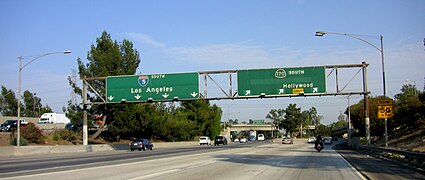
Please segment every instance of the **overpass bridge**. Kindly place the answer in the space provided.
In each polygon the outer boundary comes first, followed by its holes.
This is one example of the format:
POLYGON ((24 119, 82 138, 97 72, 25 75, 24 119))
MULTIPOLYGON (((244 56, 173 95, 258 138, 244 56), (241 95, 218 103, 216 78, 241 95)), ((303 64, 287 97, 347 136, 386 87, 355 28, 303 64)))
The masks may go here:
POLYGON ((272 126, 272 124, 233 124, 222 131, 223 136, 224 134, 230 141, 230 135, 232 131, 252 131, 250 130, 257 131, 270 131, 277 130, 277 128, 272 126))

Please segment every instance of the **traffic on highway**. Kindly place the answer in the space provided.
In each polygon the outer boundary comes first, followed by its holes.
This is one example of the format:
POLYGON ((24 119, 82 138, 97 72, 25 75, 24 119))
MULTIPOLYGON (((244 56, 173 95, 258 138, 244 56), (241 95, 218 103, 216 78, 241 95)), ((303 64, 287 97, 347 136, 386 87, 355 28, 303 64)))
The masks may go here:
MULTIPOLYGON (((360 172, 328 145, 319 153, 304 139, 298 139, 292 144, 283 145, 279 142, 263 141, 248 141, 247 143, 229 142, 227 146, 204 145, 194 144, 184 146, 156 148, 151 151, 132 151, 126 149, 108 152, 103 152, 76 154, 65 154, 30 156, 4 158, 0 160, 0 178, 5 179, 112 179, 241 179, 366 179, 365 172, 360 172)), ((399 177, 396 173, 393 177, 399 177)))

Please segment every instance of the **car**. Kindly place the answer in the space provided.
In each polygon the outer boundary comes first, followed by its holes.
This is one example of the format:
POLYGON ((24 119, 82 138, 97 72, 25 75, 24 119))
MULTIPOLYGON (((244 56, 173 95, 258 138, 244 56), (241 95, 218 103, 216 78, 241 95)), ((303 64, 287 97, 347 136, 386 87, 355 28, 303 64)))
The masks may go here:
POLYGON ((309 143, 314 143, 316 139, 315 137, 311 137, 306 141, 309 143))
POLYGON ((214 145, 216 145, 216 146, 221 144, 226 145, 227 145, 228 142, 226 137, 224 136, 216 136, 215 138, 214 145))
MULTIPOLYGON (((18 121, 16 120, 7 120, 2 124, 0 126, 0 130, 3 131, 13 131, 11 130, 17 127, 17 125, 18 121)), ((26 120, 22 119, 21 118, 20 122, 22 126, 26 125, 29 123, 26 120)))
POLYGON ((70 131, 76 131, 81 130, 83 126, 83 122, 81 122, 77 124, 71 122, 67 124, 66 123, 65 129, 69 130, 70 131))
POLYGON ((129 144, 131 152, 132 150, 133 152, 136 148, 139 151, 143 150, 144 151, 148 150, 146 149, 153 150, 154 145, 147 139, 143 138, 139 138, 141 139, 134 140, 129 144))
POLYGON ((205 136, 201 136, 199 139, 199 144, 202 145, 210 145, 211 143, 211 141, 209 137, 205 136))
POLYGON ((293 144, 293 139, 288 137, 284 137, 283 139, 282 137, 282 142, 280 143, 285 144, 293 144))
POLYGON ((332 145, 332 138, 330 137, 324 137, 324 144, 328 144, 332 145))
POLYGON ((255 135, 251 135, 249 138, 249 141, 256 141, 256 136, 255 135))
POLYGON ((264 141, 265 139, 264 135, 262 134, 258 134, 257 140, 260 141, 264 141))
POLYGON ((240 143, 246 143, 247 141, 248 140, 244 137, 240 139, 240 143))

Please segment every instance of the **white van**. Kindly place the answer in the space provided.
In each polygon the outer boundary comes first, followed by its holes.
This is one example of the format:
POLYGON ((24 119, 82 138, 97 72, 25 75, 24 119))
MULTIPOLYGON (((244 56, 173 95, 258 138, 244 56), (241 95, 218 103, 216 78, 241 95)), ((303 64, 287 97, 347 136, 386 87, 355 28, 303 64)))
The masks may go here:
POLYGON ((265 139, 264 135, 262 134, 258 134, 257 140, 260 141, 264 141, 265 139))

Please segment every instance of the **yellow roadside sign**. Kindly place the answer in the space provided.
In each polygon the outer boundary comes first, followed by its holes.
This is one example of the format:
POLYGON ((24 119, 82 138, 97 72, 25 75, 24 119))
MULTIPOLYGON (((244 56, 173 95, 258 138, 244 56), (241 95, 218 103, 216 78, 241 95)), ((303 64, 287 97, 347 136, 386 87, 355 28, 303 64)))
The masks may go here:
POLYGON ((393 102, 391 99, 381 99, 379 100, 378 101, 378 105, 385 106, 392 106, 393 102))
POLYGON ((381 106, 383 105, 378 105, 378 119, 384 119, 388 118, 386 119, 393 117, 393 106, 391 105, 387 105, 381 106))

